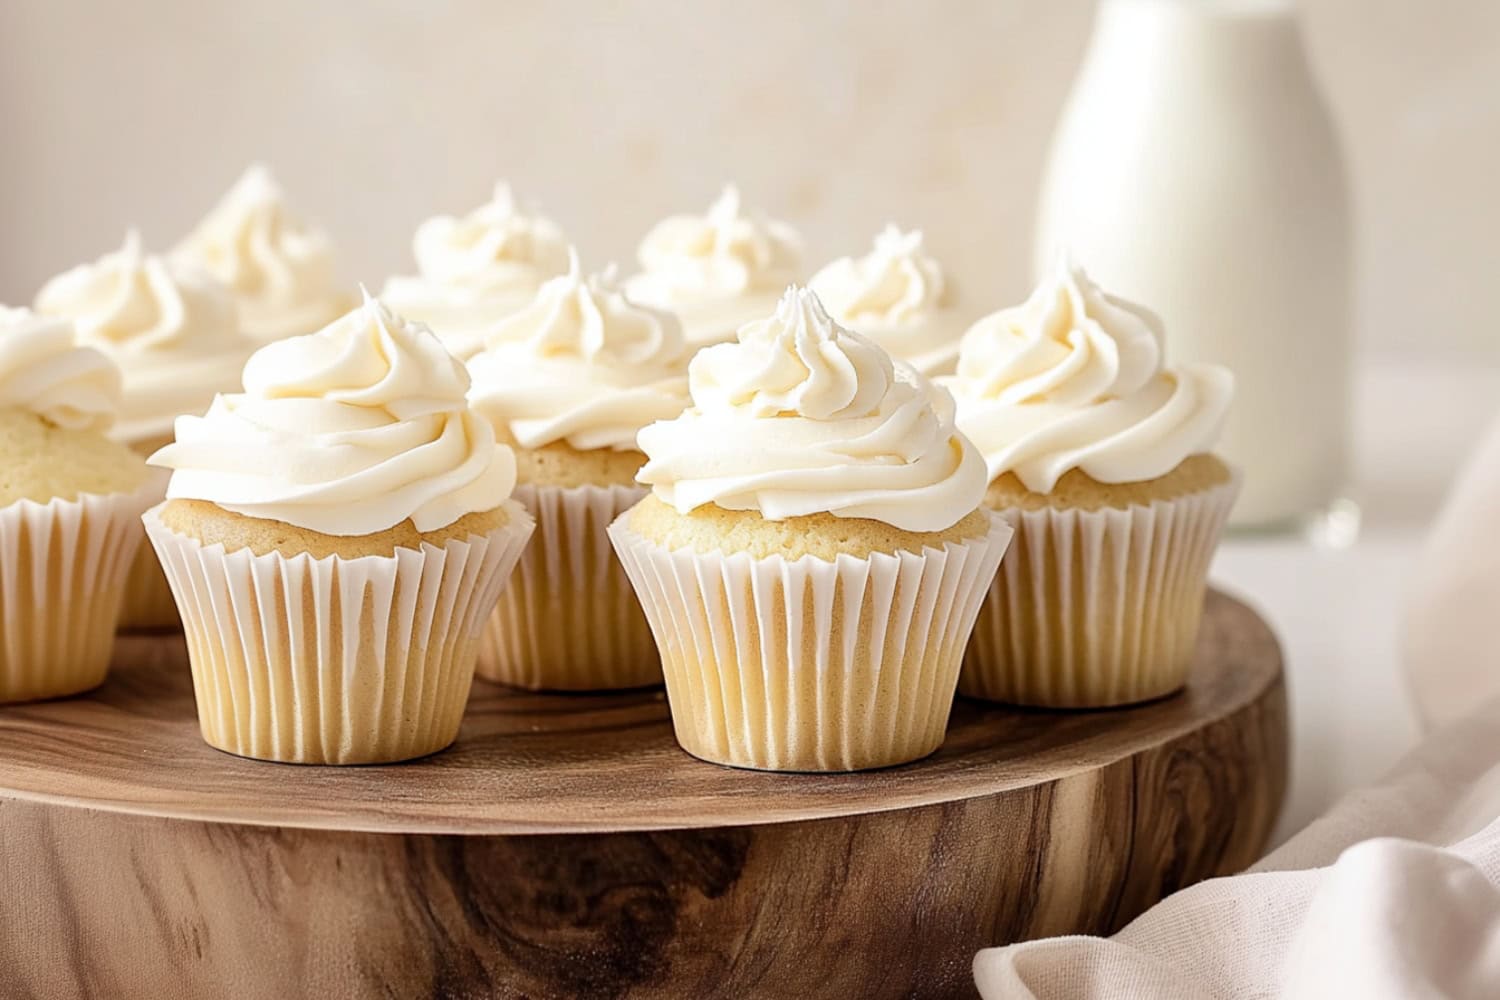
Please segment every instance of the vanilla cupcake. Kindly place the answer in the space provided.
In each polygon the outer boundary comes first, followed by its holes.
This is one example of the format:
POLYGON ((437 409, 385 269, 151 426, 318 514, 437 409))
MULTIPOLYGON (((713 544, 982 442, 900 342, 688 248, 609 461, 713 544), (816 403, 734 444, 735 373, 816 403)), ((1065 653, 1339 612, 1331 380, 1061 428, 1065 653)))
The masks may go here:
POLYGON ((943 739, 962 654, 984 594, 1011 533, 1003 520, 979 508, 985 482, 982 458, 954 428, 952 399, 923 376, 830 319, 813 293, 790 288, 772 317, 742 327, 737 342, 702 350, 689 366, 692 406, 676 419, 645 427, 638 440, 649 460, 638 476, 654 493, 620 517, 609 530, 660 648, 677 739, 689 753, 716 763, 771 770, 834 771, 889 766, 930 754, 943 739))
POLYGON ((662 683, 659 656, 639 604, 605 534, 611 521, 646 495, 634 478, 645 460, 635 444, 638 431, 647 424, 676 416, 687 406, 687 350, 674 316, 631 303, 617 288, 610 273, 582 278, 574 255, 568 273, 546 283, 530 305, 493 329, 484 350, 470 360, 472 407, 491 421, 498 438, 516 446, 519 484, 514 494, 536 518, 537 530, 487 630, 478 665, 481 677, 530 689, 597 690, 641 687, 662 683))
POLYGON ((532 526, 528 513, 510 498, 515 459, 467 404, 468 376, 431 333, 368 301, 319 332, 263 346, 244 366, 244 392, 219 396, 204 416, 179 418, 174 441, 150 460, 172 470, 167 502, 147 512, 145 522, 182 613, 203 735, 209 744, 232 753, 275 761, 350 764, 407 759, 440 750, 455 738, 470 686, 481 633, 532 526))
POLYGON ((298 221, 286 207, 282 190, 265 165, 253 164, 195 228, 173 251, 174 257, 203 268, 228 285, 238 302, 241 327, 248 336, 263 342, 315 331, 345 312, 352 305, 349 294, 337 284, 332 243, 327 233, 298 221))
MULTIPOLYGON (((119 417, 110 434, 145 456, 169 442, 174 420, 179 415, 203 412, 217 393, 238 387, 240 369, 256 344, 238 329, 235 300, 227 287, 203 269, 143 252, 138 234, 132 230, 121 249, 55 277, 42 288, 34 301, 37 313, 73 319, 80 342, 105 352, 120 368, 124 378, 119 417)), ((180 623, 168 586, 153 552, 144 544, 138 550, 119 623, 126 628, 177 627, 180 623)), ((152 478, 159 501, 167 476, 160 471, 152 478)))
POLYGON ((705 215, 676 215, 663 220, 651 229, 637 251, 642 271, 627 282, 626 291, 634 301, 678 314, 690 346, 694 348, 731 340, 742 324, 769 316, 786 286, 802 276, 802 241, 790 226, 744 209, 737 187, 727 186, 705 215))
POLYGON ((545 281, 567 271, 569 245, 560 228, 548 218, 519 210, 508 184, 497 184, 493 199, 461 218, 439 215, 418 227, 413 243, 418 275, 389 278, 380 297, 395 310, 413 320, 427 323, 454 355, 465 360, 482 347, 485 332, 497 322, 528 304, 545 281))
POLYGON ((873 250, 863 258, 843 257, 828 264, 808 282, 836 322, 864 334, 898 359, 904 360, 928 376, 953 373, 963 328, 953 304, 951 290, 940 264, 925 252, 920 231, 903 232, 891 224, 875 237, 873 250))
POLYGON ((1136 702, 1169 694, 1185 684, 1201 613, 1210 560, 1239 487, 1236 474, 1212 453, 1233 394, 1233 377, 1223 368, 1207 365, 1164 366, 1161 324, 1149 311, 1104 293, 1064 258, 1023 305, 984 317, 964 335, 955 378, 947 382, 957 399, 959 427, 983 453, 991 482, 984 503, 1012 523, 1017 535, 981 613, 960 682, 961 694, 992 700, 1053 707, 1096 707, 1136 702))
POLYGON ((0 306, 0 637, 0 703, 55 697, 89 690, 103 682, 109 666, 116 622, 131 562, 141 539, 137 520, 145 504, 146 463, 106 434, 118 407, 121 379, 117 368, 102 352, 77 345, 71 322, 0 306))

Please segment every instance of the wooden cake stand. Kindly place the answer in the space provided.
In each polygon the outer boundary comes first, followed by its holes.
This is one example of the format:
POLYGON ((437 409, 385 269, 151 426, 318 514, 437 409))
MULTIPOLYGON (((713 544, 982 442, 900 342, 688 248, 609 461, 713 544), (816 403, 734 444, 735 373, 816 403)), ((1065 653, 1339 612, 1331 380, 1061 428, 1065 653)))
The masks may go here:
POLYGON ((1072 713, 1025 711, 958 701, 946 745, 923 763, 856 775, 779 775, 725 769, 691 759, 675 746, 662 693, 539 697, 478 682, 463 730, 453 749, 412 764, 358 768, 302 767, 251 762, 216 752, 200 741, 181 637, 123 638, 112 677, 97 693, 70 700, 0 708, 0 996, 146 998, 531 997, 844 998, 973 996, 970 963, 977 948, 1045 934, 1112 931, 1173 889, 1251 864, 1265 845, 1283 794, 1287 764, 1286 712, 1278 644, 1244 604, 1212 593, 1188 691, 1157 703, 1123 710, 1072 713))

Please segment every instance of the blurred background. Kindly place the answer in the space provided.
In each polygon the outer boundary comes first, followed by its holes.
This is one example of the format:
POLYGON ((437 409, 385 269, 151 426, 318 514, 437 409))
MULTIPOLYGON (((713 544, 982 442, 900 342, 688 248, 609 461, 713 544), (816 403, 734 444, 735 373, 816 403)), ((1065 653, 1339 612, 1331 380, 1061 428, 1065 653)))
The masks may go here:
MULTIPOLYGON (((173 244, 253 158, 270 163, 299 213, 324 224, 339 243, 346 278, 376 285, 390 272, 411 270, 410 233, 427 215, 471 209, 505 176, 558 220, 593 262, 631 261, 638 237, 665 212, 705 207, 725 180, 739 180, 749 201, 802 227, 812 268, 835 254, 862 251, 885 220, 922 227, 976 312, 1014 301, 1028 289, 1034 207, 1048 140, 1088 40, 1093 4, 1044 0, 678 2, 496 3, 471 0, 217 3, 198 0, 138 0, 132 4, 4 0, 0 12, 0 302, 25 303, 47 276, 119 246, 126 227, 138 224, 151 248, 173 244)), ((1307 0, 1302 5, 1308 55, 1345 143, 1356 228, 1356 339, 1368 351, 1500 361, 1492 300, 1500 226, 1500 5, 1490 0, 1307 0)))

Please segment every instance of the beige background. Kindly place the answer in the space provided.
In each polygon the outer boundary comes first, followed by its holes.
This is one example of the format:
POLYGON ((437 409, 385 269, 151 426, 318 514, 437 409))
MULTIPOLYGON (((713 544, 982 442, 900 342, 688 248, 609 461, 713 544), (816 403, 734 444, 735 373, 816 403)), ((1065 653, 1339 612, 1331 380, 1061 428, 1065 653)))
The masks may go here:
MULTIPOLYGON (((270 161, 302 211, 323 221, 340 242, 347 278, 377 285, 387 272, 410 267, 410 230, 428 213, 462 210, 484 199, 497 176, 507 176, 566 227, 592 262, 629 258, 641 232, 665 211, 704 206, 724 179, 739 179, 749 198, 803 226, 813 263, 863 244, 887 218, 927 229, 932 247, 956 272, 973 310, 1013 300, 1026 288, 1032 206, 1048 136, 1085 43, 1093 6, 1055 0, 665 2, 661 0, 573 3, 137 0, 131 3, 0 0, 0 301, 24 302, 49 274, 114 247, 132 223, 158 248, 173 242, 252 157, 270 161)), ((1380 350, 1419 349, 1500 359, 1492 294, 1500 273, 1500 4, 1489 0, 1306 0, 1307 47, 1347 141, 1363 268, 1357 293, 1362 343, 1380 350)))

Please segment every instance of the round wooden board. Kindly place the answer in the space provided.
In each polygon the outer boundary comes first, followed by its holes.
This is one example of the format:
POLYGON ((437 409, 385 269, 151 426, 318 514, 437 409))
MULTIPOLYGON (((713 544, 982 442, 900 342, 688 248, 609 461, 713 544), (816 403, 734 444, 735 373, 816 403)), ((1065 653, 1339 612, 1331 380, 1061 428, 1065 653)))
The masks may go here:
POLYGON ((677 749, 660 692, 596 696, 530 696, 479 682, 457 745, 413 764, 345 769, 264 764, 220 754, 200 742, 181 637, 122 638, 110 680, 92 696, 0 709, 0 995, 58 998, 297 997, 970 997, 969 963, 978 947, 1060 932, 1110 932, 1175 888, 1249 865, 1264 847, 1286 786, 1287 728, 1279 649, 1267 626, 1240 602, 1211 593, 1189 689, 1157 703, 1122 710, 1070 713, 1017 710, 958 701, 945 745, 929 760, 858 775, 780 775, 716 768, 677 749))

